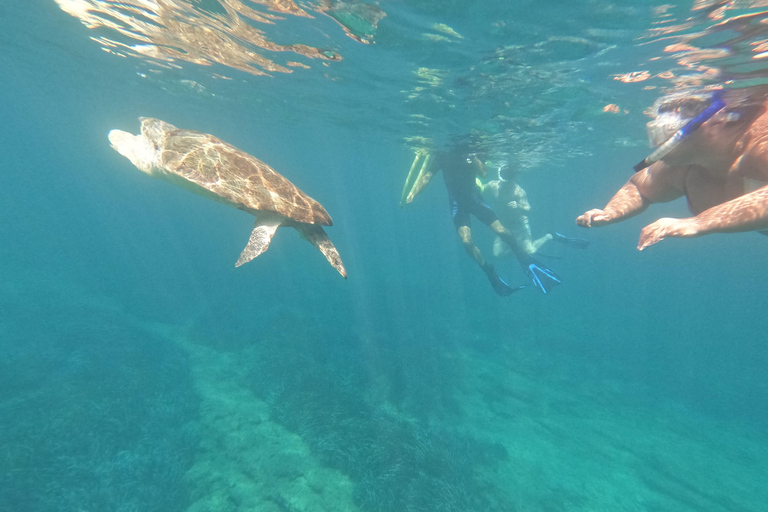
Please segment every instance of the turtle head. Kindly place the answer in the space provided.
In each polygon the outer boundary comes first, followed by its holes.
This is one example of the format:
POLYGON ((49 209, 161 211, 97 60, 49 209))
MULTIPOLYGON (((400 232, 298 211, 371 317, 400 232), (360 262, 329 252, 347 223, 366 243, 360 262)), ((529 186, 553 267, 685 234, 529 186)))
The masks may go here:
POLYGON ((140 170, 151 175, 157 174, 166 134, 173 126, 160 120, 149 118, 140 118, 142 123, 141 134, 135 135, 119 130, 110 131, 108 137, 113 148, 128 159, 140 170))
POLYGON ((111 130, 108 135, 112 148, 128 159, 141 171, 151 175, 154 173, 156 166, 154 165, 157 158, 157 151, 154 146, 141 135, 133 135, 127 132, 119 130, 111 130))

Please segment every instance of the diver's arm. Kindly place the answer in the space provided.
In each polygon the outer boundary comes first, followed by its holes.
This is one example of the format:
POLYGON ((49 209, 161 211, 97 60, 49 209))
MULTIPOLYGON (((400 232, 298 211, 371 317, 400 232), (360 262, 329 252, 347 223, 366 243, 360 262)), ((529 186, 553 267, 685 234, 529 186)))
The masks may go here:
POLYGON ((575 220, 578 225, 584 227, 602 226, 622 221, 632 217, 644 211, 651 203, 667 202, 683 196, 684 192, 682 185, 687 168, 668 166, 662 162, 657 162, 647 169, 636 173, 629 180, 613 197, 603 209, 595 209, 587 211, 575 220))
POLYGON ((757 190, 708 209, 694 217, 682 219, 663 218, 645 227, 642 231, 637 249, 642 250, 666 238, 673 237, 696 237, 714 233, 723 233, 753 231, 768 229, 768 185, 757 190))
POLYGON ((531 207, 529 202, 527 198, 527 193, 523 188, 516 184, 515 194, 517 198, 516 203, 516 207, 525 212, 530 211, 531 207))
POLYGON ((485 178, 487 175, 487 168, 484 162, 476 155, 472 155, 470 158, 471 162, 475 165, 476 169, 476 174, 481 178, 485 178))

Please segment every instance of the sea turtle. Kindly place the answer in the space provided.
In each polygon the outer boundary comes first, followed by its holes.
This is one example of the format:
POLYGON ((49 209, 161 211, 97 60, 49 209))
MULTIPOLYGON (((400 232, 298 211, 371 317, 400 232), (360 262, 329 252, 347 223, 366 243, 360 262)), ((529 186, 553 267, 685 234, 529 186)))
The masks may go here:
POLYGON ((332 219, 322 206, 269 166, 251 155, 211 135, 196 131, 180 129, 162 120, 141 117, 141 135, 135 135, 119 130, 109 131, 109 139, 113 148, 128 159, 140 170, 152 176, 160 177, 202 195, 252 214, 256 219, 249 241, 236 263, 236 267, 246 263, 266 251, 277 228, 283 226, 293 227, 307 240, 320 250, 332 266, 346 279, 346 271, 338 252, 321 226, 332 226, 332 219))

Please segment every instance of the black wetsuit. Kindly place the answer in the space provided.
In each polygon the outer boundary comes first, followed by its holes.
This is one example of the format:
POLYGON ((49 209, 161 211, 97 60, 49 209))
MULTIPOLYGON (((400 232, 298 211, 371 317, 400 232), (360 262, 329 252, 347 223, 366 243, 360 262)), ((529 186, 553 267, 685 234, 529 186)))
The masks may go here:
POLYGON ((463 154, 450 153, 441 156, 438 162, 438 169, 442 171, 449 198, 449 204, 456 227, 470 226, 470 213, 488 226, 498 219, 496 215, 483 199, 476 183, 476 166, 469 155, 463 154))

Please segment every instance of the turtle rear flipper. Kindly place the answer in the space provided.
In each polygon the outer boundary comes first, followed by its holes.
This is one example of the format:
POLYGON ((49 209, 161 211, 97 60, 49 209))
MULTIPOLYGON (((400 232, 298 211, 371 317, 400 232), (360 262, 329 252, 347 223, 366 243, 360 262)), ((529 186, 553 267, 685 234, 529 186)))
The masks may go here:
POLYGON ((314 245, 326 258, 331 265, 346 279, 347 274, 340 256, 334 245, 321 226, 316 224, 292 223, 293 227, 299 231, 302 237, 314 245))
POLYGON ((283 219, 277 218, 270 216, 265 216, 256 220, 254 227, 249 240, 236 263, 235 266, 238 267, 252 260, 267 250, 276 230, 281 224, 283 219))

